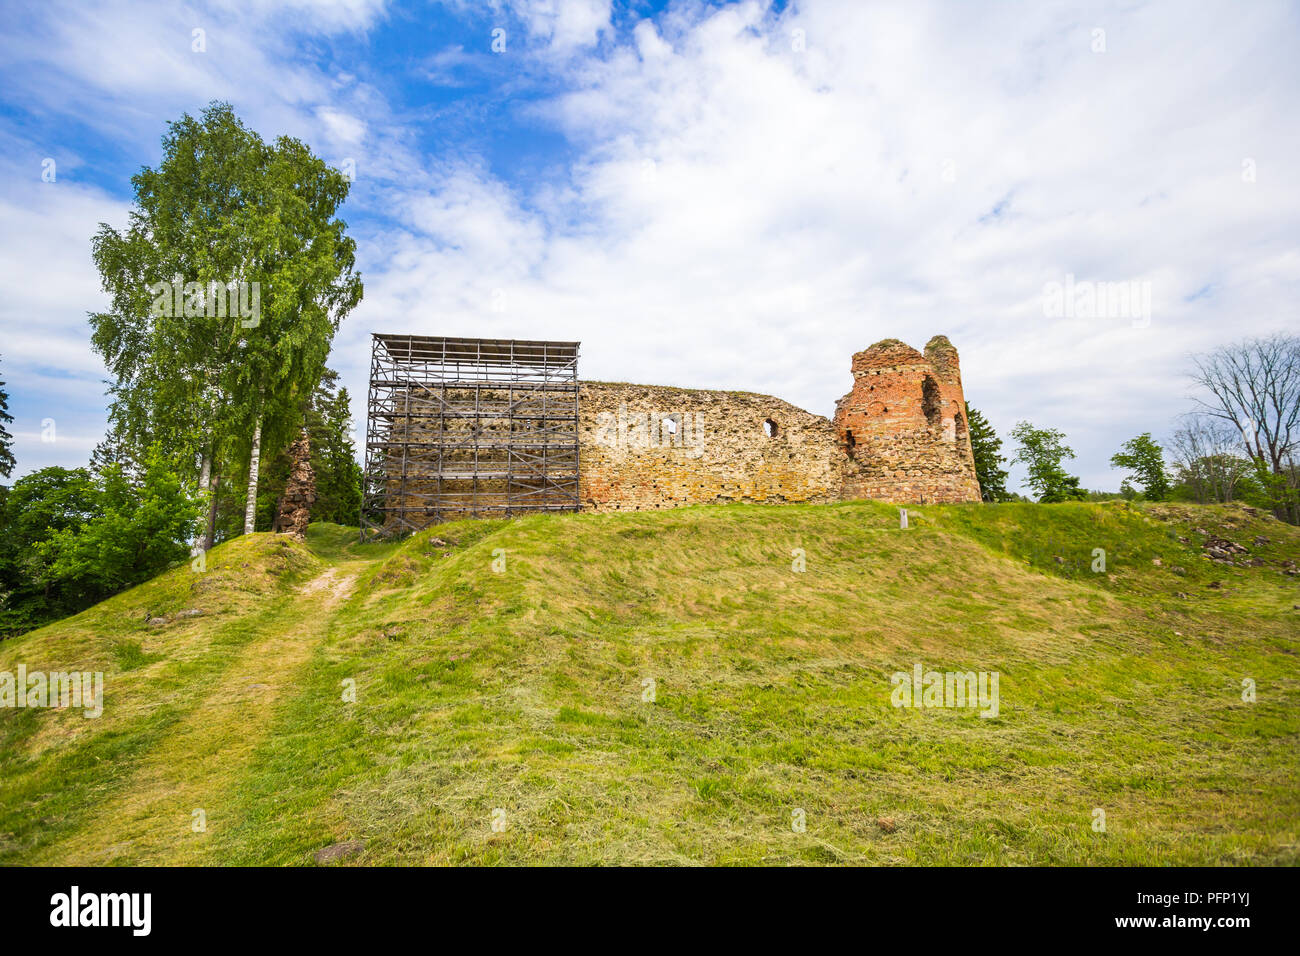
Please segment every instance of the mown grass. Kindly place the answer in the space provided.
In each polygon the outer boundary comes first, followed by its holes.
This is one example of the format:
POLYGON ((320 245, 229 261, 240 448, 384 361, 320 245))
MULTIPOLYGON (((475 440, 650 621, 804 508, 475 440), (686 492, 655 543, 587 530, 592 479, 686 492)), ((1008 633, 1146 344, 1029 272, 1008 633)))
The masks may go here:
POLYGON ((1279 563, 1300 558, 1298 532, 1240 509, 1113 505, 930 506, 910 509, 911 528, 901 531, 895 507, 857 501, 838 505, 700 507, 648 514, 542 516, 441 525, 398 544, 358 545, 355 529, 314 525, 305 546, 259 535, 214 551, 203 616, 151 628, 139 616, 188 607, 195 584, 183 568, 72 620, 0 645, 0 668, 74 658, 100 663, 110 687, 103 719, 29 710, 0 712, 0 860, 303 864, 327 844, 363 840, 356 863, 983 864, 1296 863, 1300 810, 1299 587, 1279 563), (1000 715, 986 720, 970 709, 895 709, 889 675, 920 662, 926 669, 999 672, 1000 715), (264 648, 292 670, 245 711, 229 689, 264 648), (1201 557, 1205 533, 1232 538, 1267 562, 1259 567, 1222 567, 1201 557), (332 602, 301 586, 323 572, 355 581, 332 602), (207 832, 193 833, 183 799, 206 800, 207 832), (176 776, 183 798, 161 801, 159 775, 176 776), (1241 699, 1246 677, 1258 688, 1255 703, 1241 699), (113 823, 118 806, 130 808, 131 825, 113 823), (805 552, 806 572, 793 571, 794 549, 805 552), (1095 809, 1105 811, 1106 832, 1093 830, 1095 809))
POLYGON ((157 746, 221 679, 232 655, 270 626, 288 602, 289 588, 320 567, 319 560, 286 540, 257 535, 213 549, 201 574, 184 565, 69 619, 0 644, 0 671, 15 672, 20 662, 30 671, 101 671, 104 675, 103 716, 89 720, 76 710, 0 710, 0 863, 34 859, 44 847, 75 833, 100 804, 126 787, 141 758, 157 746), (173 616, 181 610, 200 610, 200 616, 173 616))

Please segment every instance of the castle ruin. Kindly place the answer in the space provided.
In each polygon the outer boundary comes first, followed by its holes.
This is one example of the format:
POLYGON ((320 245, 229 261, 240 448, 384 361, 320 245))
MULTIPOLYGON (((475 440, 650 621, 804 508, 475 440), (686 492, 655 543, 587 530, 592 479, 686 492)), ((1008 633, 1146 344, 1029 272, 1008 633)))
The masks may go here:
POLYGON ((934 336, 921 353, 896 339, 886 339, 852 356, 852 386, 829 419, 770 396, 753 393, 580 381, 577 376, 578 343, 375 335, 373 340, 362 534, 404 533, 457 517, 511 515, 536 511, 635 511, 724 502, 822 502, 866 498, 902 503, 979 501, 980 496, 969 437, 957 351, 945 336, 934 336))

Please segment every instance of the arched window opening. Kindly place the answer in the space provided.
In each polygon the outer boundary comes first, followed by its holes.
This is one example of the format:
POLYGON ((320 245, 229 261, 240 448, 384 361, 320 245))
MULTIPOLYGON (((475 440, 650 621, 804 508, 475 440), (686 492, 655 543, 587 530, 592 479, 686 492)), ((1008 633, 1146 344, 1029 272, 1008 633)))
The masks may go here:
POLYGON ((855 452, 856 440, 851 430, 846 430, 845 441, 848 457, 853 458, 855 457, 855 452))
POLYGON ((958 443, 962 443, 966 441, 967 437, 967 429, 962 415, 958 412, 954 417, 956 439, 958 443))
POLYGON ((932 377, 928 375, 924 379, 922 387, 922 410, 929 425, 938 427, 941 423, 939 387, 932 377))
POLYGON ((763 424, 764 432, 768 438, 775 438, 778 433, 778 427, 774 420, 767 418, 763 424))

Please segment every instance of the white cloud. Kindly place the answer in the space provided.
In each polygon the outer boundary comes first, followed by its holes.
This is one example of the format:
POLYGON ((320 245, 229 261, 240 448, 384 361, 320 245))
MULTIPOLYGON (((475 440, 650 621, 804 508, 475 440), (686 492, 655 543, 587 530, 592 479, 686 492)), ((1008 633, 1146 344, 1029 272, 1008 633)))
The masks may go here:
POLYGON ((323 106, 316 109, 317 118, 322 122, 330 145, 339 148, 359 147, 365 137, 367 128, 365 122, 356 117, 332 107, 323 106))
POLYGON ((560 52, 566 52, 596 44, 600 33, 610 28, 611 0, 531 0, 516 5, 518 11, 525 19, 534 35, 548 39, 551 49, 560 52))
POLYGON ((332 33, 346 31, 362 31, 372 26, 381 16, 387 4, 384 0, 218 0, 212 6, 235 18, 248 22, 284 25, 287 17, 288 23, 298 28, 321 33, 332 33))
MULTIPOLYGON (((526 32, 533 53, 566 56, 599 43, 600 36, 611 29, 611 0, 442 0, 443 5, 458 11, 463 15, 491 19, 491 29, 504 28, 510 22, 519 22, 526 32)), ((507 29, 506 50, 518 52, 507 29)))
POLYGON ((303 35, 325 35, 362 29, 376 20, 383 5, 376 2, 297 2, 279 5, 266 2, 217 2, 202 7, 136 0, 112 0, 94 7, 55 1, 38 6, 26 30, 0 35, 0 53, 7 65, 7 95, 27 107, 89 125, 111 139, 156 144, 164 123, 187 111, 193 113, 215 99, 241 104, 241 116, 256 129, 299 136, 351 132, 339 123, 357 112, 347 97, 365 92, 301 62, 295 42, 303 35))
POLYGON ((89 353, 86 314, 103 305, 98 277, 90 261, 90 240, 102 220, 125 220, 127 206, 94 189, 64 181, 42 182, 39 167, 33 164, 24 170, 11 165, 3 167, 8 183, 7 196, 0 198, 0 286, 5 290, 0 305, 0 327, 4 328, 5 379, 15 388, 25 380, 17 368, 52 369, 84 377, 102 377, 103 365, 89 353))
MULTIPOLYGON (((869 4, 812 0, 777 13, 757 2, 714 8, 690 2, 615 34, 608 3, 495 3, 486 10, 457 1, 447 5, 483 20, 483 50, 498 16, 524 27, 529 43, 512 45, 510 86, 536 80, 554 96, 518 105, 529 121, 560 129, 577 152, 541 181, 501 182, 467 141, 462 157, 424 156, 399 109, 346 62, 332 75, 291 56, 294 31, 359 31, 387 16, 377 3, 336 4, 317 22, 300 3, 282 17, 263 4, 212 7, 207 59, 189 54, 191 19, 185 8, 80 16, 67 7, 41 21, 46 44, 3 40, 0 49, 30 76, 11 94, 140 143, 155 143, 163 121, 219 94, 243 104, 258 130, 303 136, 331 159, 358 154, 357 205, 384 218, 354 223, 367 298, 340 332, 331 361, 361 399, 371 330, 582 340, 585 377, 764 390, 825 414, 849 387, 849 355, 888 335, 919 345, 941 331, 960 348, 967 395, 1004 433, 1022 417, 1067 431, 1086 485, 1115 488, 1120 478, 1105 465, 1122 440, 1144 430, 1160 433, 1185 406, 1185 355, 1240 336, 1294 325, 1300 278, 1300 185, 1290 173, 1300 146, 1296 10, 1288 5, 869 4), (1122 320, 1046 319, 1043 285, 1071 274, 1082 281, 1150 280, 1154 313, 1146 329, 1122 320), (1106 30, 1106 52, 1093 53, 1093 28, 1106 30), (1255 182, 1242 181, 1243 159, 1253 163, 1255 182)), ((44 268, 66 298, 29 304, 44 314, 78 315, 94 281, 84 244, 34 262, 22 241, 6 238, 4 251, 29 256, 5 280, 44 268)), ((106 197, 85 193, 86 211, 55 214, 48 238, 22 215, 32 197, 10 191, 6 233, 35 234, 34 249, 69 241, 82 219, 124 220, 106 197)), ((447 84, 473 69, 479 81, 499 63, 441 39, 416 69, 447 84)), ((19 336, 17 352, 38 348, 19 336)))
POLYGON ((1078 16, 1063 6, 967 7, 810 2, 780 16, 753 3, 719 10, 681 6, 660 25, 637 24, 630 44, 570 66, 567 92, 538 109, 584 149, 566 187, 525 197, 481 183, 474 208, 454 199, 465 185, 451 180, 427 207, 439 210, 437 239, 413 232, 402 246, 402 295, 430 306, 400 318, 383 308, 389 276, 372 271, 357 322, 365 327, 583 339, 586 376, 766 390, 825 414, 849 387, 849 355, 882 337, 898 336, 919 346, 934 333, 947 333, 961 349, 967 395, 1005 432, 1021 417, 1067 430, 1087 485, 1116 486, 1106 462, 1122 440, 1143 429, 1160 433, 1183 407, 1185 354, 1229 338, 1291 324, 1300 272, 1294 250, 1300 187, 1282 171, 1297 148, 1296 65, 1286 57, 1295 17, 1286 7, 1099 7, 1078 16), (1046 319, 1043 286, 1068 274, 1094 282, 1151 281, 1155 311, 1146 329, 1125 320, 1046 319), (504 273, 511 277, 503 313, 484 311, 483 291, 504 273), (1269 172, 1253 184, 1241 181, 1244 156, 1269 172), (1107 52, 1091 51, 1093 25, 1107 29, 1107 52))

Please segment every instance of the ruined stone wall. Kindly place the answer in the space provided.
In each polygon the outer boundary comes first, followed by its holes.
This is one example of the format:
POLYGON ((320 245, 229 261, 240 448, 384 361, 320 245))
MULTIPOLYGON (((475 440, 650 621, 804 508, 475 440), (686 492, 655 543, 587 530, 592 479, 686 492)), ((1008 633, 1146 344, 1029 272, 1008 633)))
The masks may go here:
POLYGON ((969 436, 957 351, 945 336, 934 336, 921 354, 897 339, 886 339, 853 356, 852 369, 854 380, 853 389, 836 404, 835 425, 847 459, 844 471, 843 494, 845 498, 867 498, 903 502, 948 502, 979 501, 979 490, 969 436))
MULTIPOLYGON (((403 509, 402 520, 417 528, 436 521, 435 511, 445 518, 497 516, 527 509, 572 509, 577 463, 572 443, 573 395, 502 384, 496 386, 429 388, 415 386, 399 392, 390 429, 393 456, 386 485, 387 504, 403 509)), ((404 531, 395 515, 390 514, 384 527, 404 531)))
POLYGON ((580 496, 583 510, 650 510, 713 502, 814 502, 866 498, 906 503, 979 501, 956 349, 941 335, 929 341, 923 354, 897 340, 887 339, 852 357, 853 389, 838 402, 833 422, 773 397, 758 394, 588 382, 580 388, 580 496))
POLYGON ((843 457, 832 422, 773 397, 751 393, 695 390, 670 387, 584 382, 580 390, 580 496, 583 510, 608 511, 656 510, 690 504, 728 502, 826 502, 840 498, 843 457))
MULTIPOLYGON (((820 502, 864 498, 906 503, 978 501, 979 495, 967 425, 957 352, 944 336, 935 336, 922 352, 890 338, 852 356, 853 389, 838 402, 833 421, 773 397, 754 393, 593 382, 580 382, 578 394, 579 507, 591 511, 658 510, 692 504, 738 502, 820 502)), ((529 449, 537 447, 549 403, 563 399, 540 392, 523 400, 506 386, 496 389, 413 389, 402 395, 391 428, 394 452, 388 484, 389 501, 404 503, 411 514, 437 507, 466 514, 510 513, 510 502, 572 507, 572 483, 566 496, 530 490, 548 474, 573 473, 571 443, 565 462, 552 457, 537 474, 530 474, 529 449), (442 414, 448 403, 474 412, 471 416, 442 414), (507 440, 515 449, 508 453, 498 445, 507 440)), ((437 518, 408 514, 404 521, 420 526, 437 518)))
POLYGON ((407 509, 407 517, 419 524, 426 520, 417 513, 430 504, 427 496, 436 495, 442 503, 453 506, 469 506, 478 492, 488 496, 503 495, 507 490, 507 481, 497 476, 503 467, 496 456, 476 456, 475 451, 464 448, 437 449, 431 446, 441 442, 450 446, 470 444, 476 438, 499 439, 511 430, 512 423, 508 416, 486 414, 481 418, 439 417, 438 412, 443 400, 460 405, 472 404, 480 397, 490 405, 505 407, 507 396, 505 390, 486 391, 480 396, 470 389, 429 389, 413 387, 400 393, 391 434, 395 447, 405 444, 404 463, 395 456, 400 452, 395 448, 388 486, 389 503, 407 509), (480 475, 473 485, 462 476, 480 475))
POLYGON ((310 440, 305 429, 289 448, 290 468, 286 485, 277 505, 277 513, 273 528, 277 532, 291 534, 299 538, 304 537, 310 520, 311 510, 317 499, 315 475, 311 460, 310 440))

